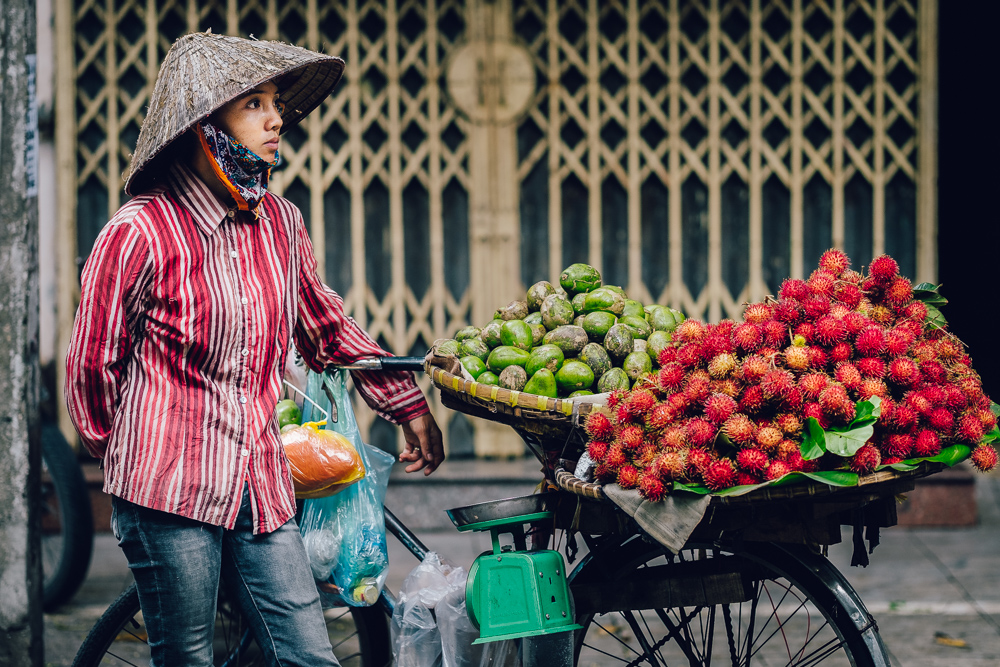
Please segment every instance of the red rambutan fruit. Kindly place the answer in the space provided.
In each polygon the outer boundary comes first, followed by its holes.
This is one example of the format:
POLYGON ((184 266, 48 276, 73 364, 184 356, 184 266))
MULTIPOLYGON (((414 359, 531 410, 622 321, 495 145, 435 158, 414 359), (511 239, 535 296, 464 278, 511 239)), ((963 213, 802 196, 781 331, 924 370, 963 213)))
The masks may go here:
POLYGON ((769 465, 765 473, 765 478, 769 481, 777 480, 792 472, 791 467, 785 461, 775 460, 769 465))
POLYGON ((884 361, 878 357, 866 357, 856 361, 854 365, 857 369, 864 377, 869 378, 881 379, 886 375, 886 366, 884 361))
POLYGON ((830 426, 830 421, 829 419, 818 402, 812 402, 804 404, 802 413, 804 418, 813 418, 817 420, 821 428, 825 429, 830 426))
POLYGON ((647 471, 640 476, 638 489, 640 496, 652 502, 658 502, 662 500, 666 494, 666 488, 663 482, 658 476, 647 471))
POLYGON ((865 444, 859 449, 851 459, 850 464, 851 470, 859 474, 868 474, 874 471, 881 463, 881 456, 877 448, 871 444, 865 444))
POLYGON ((795 378, 790 371, 782 369, 773 369, 766 374, 761 378, 760 385, 766 398, 780 398, 786 395, 794 388, 796 383, 795 378))
POLYGON ((943 365, 937 361, 928 360, 919 363, 919 369, 925 381, 937 384, 945 382, 947 374, 943 365))
POLYGON ((735 413, 726 420, 722 427, 723 433, 734 443, 740 446, 745 446, 752 442, 756 436, 757 427, 747 416, 741 413, 735 413))
POLYGON ((745 308, 743 316, 744 321, 756 324, 761 324, 770 320, 773 315, 773 311, 770 305, 763 303, 750 303, 745 308))
POLYGON ((888 373, 888 379, 895 384, 904 387, 909 387, 916 383, 920 378, 920 371, 915 361, 908 357, 897 357, 889 364, 888 373))
POLYGON ((754 486, 761 483, 763 481, 762 476, 739 470, 737 470, 735 482, 733 486, 754 486))
POLYGON ((964 349, 959 341, 951 338, 944 338, 936 342, 938 358, 945 361, 956 359, 964 354, 964 349))
POLYGON ((692 418, 688 423, 686 427, 688 441, 694 446, 701 447, 709 444, 715 439, 717 432, 717 427, 705 419, 697 418, 692 418))
POLYGON ((937 408, 931 412, 928 418, 929 425, 937 431, 943 434, 950 434, 954 425, 954 415, 950 410, 943 408, 937 408))
POLYGON ((743 323, 738 325, 734 328, 732 336, 734 345, 739 349, 744 351, 751 352, 760 347, 763 341, 762 333, 757 325, 750 323, 743 323))
POLYGON ((770 364, 764 357, 757 355, 750 355, 744 359, 741 368, 741 373, 742 379, 746 382, 752 383, 761 379, 770 369, 770 364))
POLYGON ((800 419, 796 414, 790 413, 777 414, 774 420, 774 424, 786 435, 797 435, 801 433, 802 429, 802 423, 800 419))
POLYGON ((970 411, 964 413, 959 417, 955 432, 956 436, 962 441, 968 444, 974 445, 979 443, 983 436, 983 427, 982 423, 975 412, 970 411))
POLYGON ((807 399, 816 400, 829 383, 830 381, 827 375, 820 373, 809 373, 801 377, 798 384, 799 388, 807 399))
POLYGON ((603 463, 611 469, 617 474, 617 470, 627 463, 628 458, 624 450, 621 445, 616 443, 611 445, 607 451, 603 463))
POLYGON ((674 410, 678 418, 683 416, 688 412, 691 407, 691 400, 682 392, 677 392, 667 397, 664 401, 670 405, 674 410))
POLYGON ((960 378, 957 382, 958 387, 971 403, 976 402, 983 393, 981 380, 977 376, 971 375, 967 375, 960 378))
POLYGON ((615 409, 626 400, 630 392, 627 390, 615 390, 610 392, 607 399, 607 406, 613 410, 615 409))
POLYGON ((738 467, 746 472, 759 474, 764 471, 769 463, 769 458, 764 452, 756 448, 751 447, 741 450, 737 455, 736 462, 738 467))
POLYGON ((685 372, 682 366, 679 363, 673 362, 662 365, 658 373, 657 380, 658 387, 663 391, 667 391, 680 386, 684 380, 685 372))
POLYGON ((884 399, 889 396, 889 391, 884 381, 880 379, 866 378, 858 389, 859 400, 864 400, 876 396, 884 399))
POLYGON ((809 368, 810 364, 810 358, 809 349, 805 347, 799 347, 792 345, 784 349, 784 355, 785 365, 792 370, 803 371, 809 368))
POLYGON ((910 391, 905 394, 903 398, 905 403, 919 414, 928 417, 934 409, 933 403, 921 392, 910 391))
POLYGON ((990 472, 997 464, 998 458, 996 450, 990 445, 984 444, 975 448, 971 455, 971 463, 982 472, 990 472))
POLYGON ((701 448, 695 448, 693 447, 687 450, 685 473, 688 477, 695 478, 701 478, 710 463, 715 460, 711 453, 701 448))
POLYGON ((585 431, 590 438, 596 440, 610 440, 613 435, 614 430, 614 426, 608 415, 604 411, 596 410, 588 414, 585 423, 585 431))
POLYGON ((617 475, 616 471, 613 470, 607 465, 603 463, 597 465, 594 470, 594 475, 600 482, 607 483, 616 479, 617 475))
POLYGON ((899 307, 904 306, 912 300, 913 296, 912 283, 904 277, 895 277, 886 287, 884 293, 884 300, 891 305, 899 307))
POLYGON ((615 423, 619 425, 630 423, 638 418, 632 411, 630 403, 627 399, 618 403, 614 409, 614 413, 615 423))
POLYGON ((914 320, 922 324, 926 320, 928 313, 927 306, 922 301, 914 300, 903 308, 903 316, 908 319, 914 320))
POLYGON ((945 384, 942 388, 946 398, 945 403, 949 408, 957 411, 964 407, 968 404, 968 400, 964 393, 954 384, 945 384))
POLYGON ((837 365, 834 372, 835 379, 842 384, 849 390, 855 390, 859 389, 863 382, 863 378, 856 366, 848 362, 845 362, 837 365))
POLYGON ((649 430, 655 431, 659 431, 670 425, 674 420, 676 416, 674 409, 669 403, 659 403, 649 412, 646 418, 646 425, 649 430))
POLYGON ((723 380, 713 380, 711 389, 712 393, 720 393, 735 399, 739 394, 741 386, 734 378, 728 378, 723 380))
POLYGON ((774 319, 789 325, 796 323, 801 319, 803 312, 797 301, 787 300, 781 300, 774 306, 773 315, 774 319))
POLYGON ((886 466, 898 463, 900 463, 903 459, 899 457, 890 456, 882 455, 881 465, 886 465, 886 466))
POLYGON ((913 339, 912 335, 905 331, 897 328, 889 331, 885 334, 885 353, 890 357, 898 357, 904 355, 908 351, 913 339))
POLYGON ((835 364, 849 361, 852 357, 852 349, 850 344, 846 342, 842 342, 835 345, 829 349, 829 361, 835 364))
POLYGON ((659 441, 660 446, 667 450, 678 450, 685 446, 687 441, 686 433, 684 428, 680 426, 671 426, 664 431, 659 441))
MULTIPOLYGON (((911 335, 911 341, 923 335, 923 327, 918 323, 912 320, 903 319, 896 321, 895 328, 905 331, 911 335)), ((928 332, 928 335, 934 337, 936 329, 928 332)))
POLYGON ((936 456, 941 450, 941 444, 939 436, 934 430, 924 429, 917 434, 915 441, 914 452, 918 457, 929 457, 936 456))
POLYGON ((814 295, 809 297, 802 302, 803 309, 808 319, 815 320, 827 314, 830 309, 830 301, 827 297, 819 295, 814 295))
POLYGON ((715 393, 709 396, 705 403, 705 415, 709 421, 715 424, 721 424, 729 418, 737 408, 737 404, 733 398, 724 394, 715 393))
POLYGON ((743 393, 738 402, 739 410, 744 413, 751 414, 755 414, 763 407, 765 399, 764 392, 760 385, 751 385, 746 388, 743 393))
POLYGON ((706 371, 694 371, 689 373, 685 383, 683 393, 692 404, 701 404, 709 395, 711 388, 711 381, 706 371))
POLYGON ((859 354, 865 357, 874 357, 883 353, 886 349, 886 335, 883 329, 877 326, 867 326, 855 337, 855 348, 859 354))
POLYGON ((773 426, 765 426, 758 429, 756 439, 760 449, 768 453, 774 452, 784 437, 780 429, 773 426))
POLYGON ((633 489, 638 486, 639 478, 639 471, 633 464, 625 464, 619 469, 617 477, 617 483, 624 489, 633 489))
POLYGON ((684 367, 689 369, 698 367, 702 363, 704 354, 703 345, 699 342, 689 342, 680 346, 677 350, 676 361, 684 367))
POLYGON ((705 336, 702 342, 703 355, 705 359, 711 359, 718 355, 725 353, 731 353, 733 349, 733 345, 729 333, 723 334, 712 332, 705 336))
POLYGON ((673 332, 672 340, 680 342, 688 342, 700 340, 706 334, 706 325, 696 318, 689 318, 680 323, 673 332))
POLYGON ((658 365, 662 368, 668 364, 676 362, 677 348, 673 344, 662 349, 657 356, 658 365))
POLYGON ((819 268, 832 274, 836 277, 840 277, 843 272, 847 270, 851 263, 850 259, 846 253, 838 249, 829 249, 822 254, 819 263, 819 268))
POLYGON ((976 413, 982 423, 984 432, 987 433, 993 429, 997 424, 997 418, 989 408, 977 408, 976 413))
POLYGON ((804 402, 804 398, 801 391, 797 387, 793 387, 782 399, 779 407, 783 410, 793 412, 799 412, 804 402))
POLYGON ((848 269, 840 275, 840 280, 846 282, 857 285, 860 285, 863 279, 862 275, 856 271, 848 269))
POLYGON ((782 284, 779 291, 779 298, 801 301, 810 295, 810 289, 805 281, 798 279, 785 279, 782 284))
POLYGON ((808 344, 814 342, 814 324, 811 322, 801 322, 794 327, 793 334, 796 339, 800 337, 808 344))
POLYGON ((621 445, 625 452, 637 450, 645 441, 643 429, 639 426, 629 425, 620 429, 617 435, 617 443, 621 445))
POLYGON ((933 407, 937 408, 946 405, 947 401, 947 395, 941 386, 932 385, 928 385, 921 390, 921 394, 930 402, 933 407))
POLYGON ((929 340, 917 340, 910 349, 910 355, 919 362, 937 361, 937 357, 936 342, 929 340))
POLYGON ((894 429, 903 432, 909 432, 916 428, 919 417, 917 412, 907 405, 901 403, 895 405, 892 411, 892 425, 894 429))
POLYGON ((652 469, 665 480, 680 480, 684 478, 686 472, 687 450, 675 450, 662 453, 658 456, 653 464, 652 469))
POLYGON ((738 367, 738 362, 734 355, 727 352, 723 352, 713 357, 708 365, 708 371, 710 376, 715 379, 723 379, 730 376, 738 367))
POLYGON ((707 466, 703 474, 703 478, 706 486, 710 489, 716 491, 728 488, 734 485, 736 481, 736 474, 735 469, 731 461, 727 459, 715 460, 707 466))
POLYGON ((603 463, 610 447, 608 442, 600 440, 591 440, 587 445, 587 451, 591 459, 597 464, 603 463))
POLYGON ((909 457, 913 451, 915 440, 911 434, 898 433, 888 435, 883 442, 882 447, 882 451, 887 455, 904 459, 909 457))
POLYGON ((789 439, 783 439, 776 449, 775 459, 788 461, 791 456, 800 454, 800 445, 794 441, 789 439))
POLYGON ((822 347, 814 345, 807 348, 809 350, 810 358, 810 366, 815 369, 822 369, 828 364, 828 356, 826 352, 822 347))
POLYGON ((832 383, 820 393, 818 401, 825 414, 834 419, 848 421, 853 418, 855 410, 854 404, 849 398, 844 386, 838 383, 832 383))
POLYGON ((788 342, 789 336, 787 325, 775 320, 769 320, 761 325, 764 344, 770 347, 780 347, 788 342))
POLYGON ((856 308, 860 303, 863 297, 863 293, 858 285, 845 282, 838 282, 835 288, 834 295, 837 300, 850 308, 856 308))
POLYGON ((826 297, 830 297, 834 295, 836 283, 836 277, 833 273, 820 269, 816 269, 811 275, 807 283, 812 293, 816 295, 821 295, 826 297))
POLYGON ((877 324, 887 325, 893 320, 893 311, 888 307, 881 305, 874 305, 869 314, 870 319, 877 324))
POLYGON ((629 396, 628 403, 632 412, 644 419, 647 414, 657 405, 657 400, 653 393, 647 390, 633 390, 629 396))
POLYGON ((868 267, 868 275, 879 285, 887 285, 899 274, 899 268, 897 262, 889 256, 884 254, 874 258, 868 267))
POLYGON ((833 302, 828 316, 831 316, 838 320, 842 320, 849 314, 856 311, 853 311, 847 306, 838 302, 833 302))
POLYGON ((864 329, 871 325, 870 320, 862 314, 856 311, 851 311, 842 318, 844 325, 847 330, 848 336, 855 336, 864 329))

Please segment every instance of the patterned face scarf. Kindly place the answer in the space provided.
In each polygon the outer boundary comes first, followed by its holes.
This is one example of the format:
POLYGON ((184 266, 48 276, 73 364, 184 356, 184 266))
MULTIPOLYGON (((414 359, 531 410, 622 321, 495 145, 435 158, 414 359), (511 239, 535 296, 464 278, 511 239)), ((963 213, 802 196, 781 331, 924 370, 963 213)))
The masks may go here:
POLYGON ((209 157, 216 174, 232 195, 239 210, 254 211, 266 192, 271 167, 278 163, 279 158, 277 152, 272 163, 265 161, 235 139, 207 121, 201 121, 198 135, 202 148, 209 157))

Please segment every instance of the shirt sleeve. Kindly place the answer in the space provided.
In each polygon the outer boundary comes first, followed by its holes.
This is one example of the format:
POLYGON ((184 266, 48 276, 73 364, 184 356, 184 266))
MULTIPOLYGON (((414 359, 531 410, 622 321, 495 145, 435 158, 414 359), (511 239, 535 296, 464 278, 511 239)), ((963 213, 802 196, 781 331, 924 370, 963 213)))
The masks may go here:
MULTIPOLYGON (((298 315, 294 336, 297 349, 312 370, 320 373, 326 365, 345 365, 361 359, 391 355, 377 344, 345 311, 342 297, 320 280, 311 242, 301 217, 297 215, 292 224, 298 256, 299 276, 298 315)), ((395 423, 404 423, 429 412, 429 407, 411 372, 389 371, 352 371, 352 376, 363 399, 379 415, 395 423)))
POLYGON ((112 220, 99 235, 81 276, 81 297, 67 354, 65 396, 68 412, 87 450, 96 457, 103 457, 107 447, 120 397, 127 366, 135 341, 135 332, 141 316, 141 283, 149 267, 149 247, 143 235, 130 223, 112 220))

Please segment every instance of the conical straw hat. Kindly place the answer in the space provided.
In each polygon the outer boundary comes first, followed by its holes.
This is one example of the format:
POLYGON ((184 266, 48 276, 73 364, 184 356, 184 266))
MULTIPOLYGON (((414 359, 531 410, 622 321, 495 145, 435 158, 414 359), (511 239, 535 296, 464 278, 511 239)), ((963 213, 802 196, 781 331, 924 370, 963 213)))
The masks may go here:
POLYGON ((294 126, 328 96, 342 76, 345 63, 341 59, 275 41, 259 41, 209 33, 192 33, 179 38, 172 46, 161 65, 129 169, 124 191, 131 195, 141 192, 151 184, 158 172, 157 158, 167 146, 191 127, 243 93, 269 80, 276 79, 286 109, 282 115, 282 133, 294 126))

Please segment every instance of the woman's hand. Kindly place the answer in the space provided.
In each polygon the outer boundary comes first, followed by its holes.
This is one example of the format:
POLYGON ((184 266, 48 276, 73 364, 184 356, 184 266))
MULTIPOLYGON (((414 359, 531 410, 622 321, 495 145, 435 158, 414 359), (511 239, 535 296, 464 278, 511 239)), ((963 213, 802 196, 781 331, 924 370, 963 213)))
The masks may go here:
POLYGON ((442 435, 432 415, 428 413, 401 425, 405 441, 404 451, 399 455, 399 460, 411 462, 405 469, 408 474, 423 469, 425 475, 431 474, 443 461, 445 457, 443 450, 442 435))

